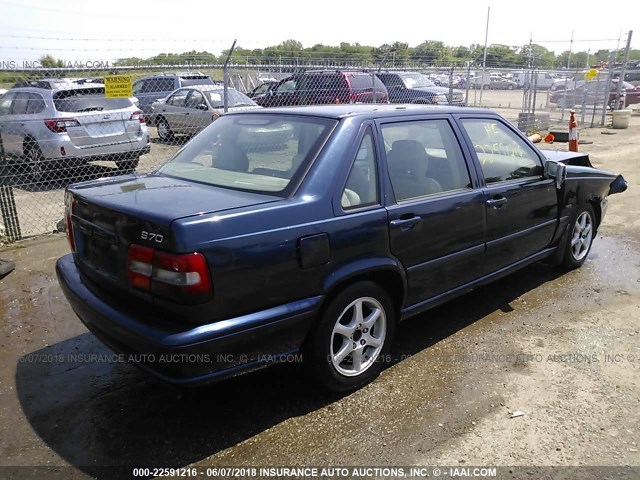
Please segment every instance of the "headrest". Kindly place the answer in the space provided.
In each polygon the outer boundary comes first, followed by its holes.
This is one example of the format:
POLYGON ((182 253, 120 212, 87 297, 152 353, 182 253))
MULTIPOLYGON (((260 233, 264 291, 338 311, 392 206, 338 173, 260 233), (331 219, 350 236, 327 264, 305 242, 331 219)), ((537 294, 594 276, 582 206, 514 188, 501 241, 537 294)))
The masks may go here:
POLYGON ((420 142, 413 140, 399 140, 394 142, 388 156, 388 162, 389 170, 397 174, 403 174, 415 176, 415 178, 425 178, 428 167, 428 156, 423 146, 420 142))

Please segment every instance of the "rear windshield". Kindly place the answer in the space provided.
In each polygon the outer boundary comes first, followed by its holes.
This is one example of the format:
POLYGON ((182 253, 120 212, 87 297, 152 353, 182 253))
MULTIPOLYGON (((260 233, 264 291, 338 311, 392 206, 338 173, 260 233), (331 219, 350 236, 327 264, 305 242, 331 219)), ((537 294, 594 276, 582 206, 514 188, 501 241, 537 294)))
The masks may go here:
POLYGON ((189 77, 182 77, 180 82, 182 86, 203 85, 213 85, 214 83, 212 79, 206 76, 191 76, 189 77))
POLYGON ((284 191, 292 180, 299 177, 308 163, 313 159, 337 122, 331 119, 287 115, 253 114, 223 115, 189 142, 171 159, 158 170, 157 174, 170 176, 216 186, 257 192, 278 194, 284 191))
POLYGON ((54 105, 57 111, 73 113, 80 112, 100 111, 124 109, 133 105, 129 98, 106 98, 104 95, 104 88, 88 88, 86 89, 64 90, 55 93, 53 96, 54 105))
POLYGON ((347 78, 349 82, 353 88, 362 89, 371 89, 374 84, 376 89, 377 90, 385 90, 386 88, 379 78, 377 76, 365 75, 351 75, 347 78))

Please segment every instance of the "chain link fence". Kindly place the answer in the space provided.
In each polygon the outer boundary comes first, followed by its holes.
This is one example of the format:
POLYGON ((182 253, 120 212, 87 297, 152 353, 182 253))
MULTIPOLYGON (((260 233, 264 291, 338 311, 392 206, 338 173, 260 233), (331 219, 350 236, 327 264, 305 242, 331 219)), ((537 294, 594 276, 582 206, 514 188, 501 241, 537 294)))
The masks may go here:
POLYGON ((519 111, 518 127, 526 132, 548 128, 570 108, 579 108, 579 120, 584 124, 603 122, 611 101, 612 76, 610 71, 585 80, 583 70, 552 72, 537 69, 481 68, 470 65, 439 66, 379 61, 375 63, 345 59, 298 59, 248 58, 242 63, 131 67, 100 70, 37 69, 18 71, 0 71, 0 87, 8 90, 0 95, 0 199, 4 240, 10 241, 63 229, 64 189, 68 184, 100 178, 153 171, 172 155, 190 138, 228 111, 281 106, 356 103, 447 105, 486 107, 519 111), (114 73, 132 75, 134 95, 130 98, 106 98, 103 77, 114 73))

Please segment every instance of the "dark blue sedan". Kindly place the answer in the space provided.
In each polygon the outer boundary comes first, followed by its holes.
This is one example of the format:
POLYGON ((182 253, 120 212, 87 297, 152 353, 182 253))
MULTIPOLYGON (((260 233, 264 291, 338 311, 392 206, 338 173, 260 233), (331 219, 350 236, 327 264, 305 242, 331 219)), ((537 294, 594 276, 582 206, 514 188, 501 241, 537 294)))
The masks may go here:
POLYGON ((65 193, 67 230, 72 253, 58 260, 57 274, 67 299, 82 321, 99 339, 137 365, 167 381, 180 384, 205 383, 281 361, 303 358, 320 381, 333 390, 350 390, 372 381, 384 365, 398 322, 535 261, 546 259, 573 269, 584 263, 607 208, 608 196, 626 189, 623 177, 592 168, 586 154, 555 154, 549 159, 505 119, 486 110, 390 105, 336 105, 256 110, 223 115, 179 150, 176 155, 155 172, 76 184, 65 193))

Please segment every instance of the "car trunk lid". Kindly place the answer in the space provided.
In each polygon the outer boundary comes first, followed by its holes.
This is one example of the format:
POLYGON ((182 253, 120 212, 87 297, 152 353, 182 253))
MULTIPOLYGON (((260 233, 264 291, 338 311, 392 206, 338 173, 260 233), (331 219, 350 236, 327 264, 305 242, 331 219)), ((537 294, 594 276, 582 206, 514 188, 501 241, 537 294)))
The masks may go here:
POLYGON ((183 253, 188 252, 176 252, 175 242, 171 234, 171 223, 179 218, 235 209, 279 200, 279 197, 230 190, 162 176, 149 175, 141 177, 129 176, 113 179, 88 182, 74 185, 68 189, 66 202, 70 211, 70 218, 76 261, 81 271, 97 284, 106 289, 123 291, 151 302, 149 294, 133 289, 129 284, 127 268, 127 257, 130 245, 135 244, 168 252, 183 253))

